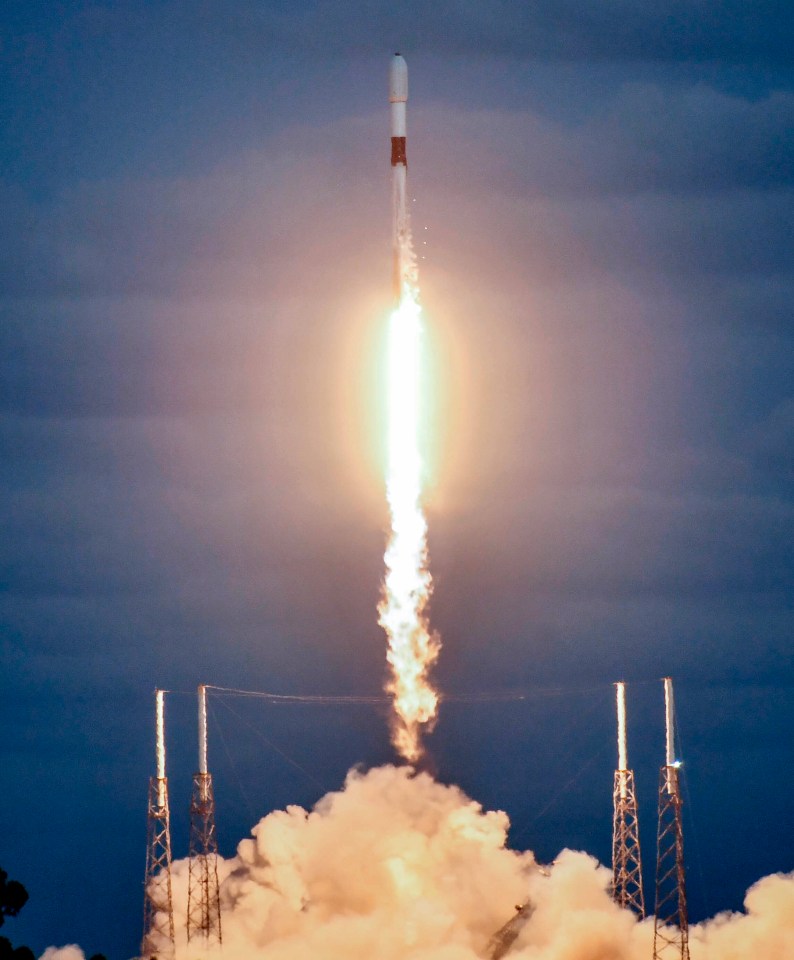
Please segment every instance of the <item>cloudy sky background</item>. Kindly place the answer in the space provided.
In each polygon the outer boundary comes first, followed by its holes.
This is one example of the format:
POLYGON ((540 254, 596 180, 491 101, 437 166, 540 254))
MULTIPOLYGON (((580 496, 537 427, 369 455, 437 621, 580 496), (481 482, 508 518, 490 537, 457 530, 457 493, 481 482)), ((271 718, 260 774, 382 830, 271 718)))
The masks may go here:
MULTIPOLYGON (((384 639, 375 621, 387 517, 383 490, 379 352, 390 289, 387 65, 394 48, 410 62, 409 176, 435 382, 427 501, 436 592, 431 616, 445 643, 436 676, 450 696, 525 688, 522 702, 446 703, 430 745, 433 771, 512 816, 515 842, 548 860, 566 845, 609 858, 614 679, 630 684, 630 758, 637 772, 648 883, 652 879, 656 778, 662 756, 659 676, 676 677, 687 784, 689 878, 694 918, 740 905, 745 888, 762 874, 794 867, 788 819, 793 789, 791 628, 794 569, 794 348, 791 220, 794 213, 794 105, 790 45, 794 15, 788 3, 413 4, 207 3, 9 3, 4 7, 1 68, 0 387, 3 724, 0 862, 32 895, 8 935, 35 948, 73 941, 116 958, 132 955, 139 940, 147 778, 152 771, 152 688, 191 691, 198 682, 290 693, 376 693, 384 680, 384 639)), ((213 697, 211 735, 222 851, 228 854, 264 812, 289 802, 309 804, 340 783, 350 765, 391 760, 385 712, 364 707, 278 708, 213 697)), ((168 701, 174 845, 182 856, 194 749, 194 700, 182 692, 168 701)))

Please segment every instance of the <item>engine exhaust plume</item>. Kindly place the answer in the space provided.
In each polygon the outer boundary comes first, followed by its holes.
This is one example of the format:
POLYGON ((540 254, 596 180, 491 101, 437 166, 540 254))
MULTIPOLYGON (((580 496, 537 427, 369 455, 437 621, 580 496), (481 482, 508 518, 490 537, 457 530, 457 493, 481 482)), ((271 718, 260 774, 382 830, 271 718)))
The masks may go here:
POLYGON ((438 707, 438 696, 427 675, 441 648, 437 637, 430 632, 426 612, 432 585, 427 556, 427 526, 421 503, 423 469, 418 438, 421 417, 422 317, 406 202, 406 141, 407 65, 398 53, 392 61, 389 82, 391 113, 391 141, 394 271, 397 303, 389 319, 387 390, 388 443, 387 448, 387 496, 391 519, 391 533, 384 559, 386 567, 383 595, 379 608, 379 622, 387 634, 389 647, 387 657, 392 672, 386 688, 394 698, 393 744, 400 754, 411 763, 422 757, 421 730, 432 725, 438 707))

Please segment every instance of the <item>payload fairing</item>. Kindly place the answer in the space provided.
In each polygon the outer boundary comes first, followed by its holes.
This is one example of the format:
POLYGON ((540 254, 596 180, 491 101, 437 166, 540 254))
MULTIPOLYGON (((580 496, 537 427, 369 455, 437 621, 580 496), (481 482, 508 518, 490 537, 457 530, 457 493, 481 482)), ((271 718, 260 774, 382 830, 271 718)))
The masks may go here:
POLYGON ((407 63, 398 52, 391 61, 389 76, 389 92, 391 127, 391 145, 394 279, 395 301, 399 302, 410 256, 409 219, 407 207, 406 185, 407 171, 406 144, 406 119, 408 92, 407 63))

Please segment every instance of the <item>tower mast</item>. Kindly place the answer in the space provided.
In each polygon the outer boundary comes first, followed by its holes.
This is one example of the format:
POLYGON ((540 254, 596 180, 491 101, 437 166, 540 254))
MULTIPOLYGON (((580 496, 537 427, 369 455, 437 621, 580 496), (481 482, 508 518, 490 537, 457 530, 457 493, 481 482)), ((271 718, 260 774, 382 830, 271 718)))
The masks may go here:
POLYGON ((489 960, 501 960, 510 952, 522 929, 533 915, 535 908, 533 903, 529 901, 516 906, 516 911, 513 917, 491 937, 486 949, 485 957, 489 960))
POLYGON ((612 887, 613 899, 622 907, 631 909, 642 919, 645 915, 637 805, 633 770, 628 768, 627 750, 625 695, 625 682, 615 683, 616 693, 618 742, 618 763, 614 778, 613 799, 612 887))
POLYGON ((654 960, 677 957, 681 960, 689 960, 688 925, 682 821, 682 804, 679 773, 681 762, 675 757, 675 717, 672 678, 664 678, 666 748, 665 763, 660 770, 657 845, 656 890, 654 929, 654 960))
POLYGON ((156 776, 149 779, 147 830, 147 851, 144 887, 144 915, 141 954, 145 959, 157 955, 173 956, 175 942, 171 874, 171 858, 170 821, 167 778, 166 773, 164 714, 164 691, 157 689, 155 693, 156 719, 156 776))
POLYGON ((198 685, 198 771, 193 777, 193 786, 190 810, 189 879, 188 885, 187 941, 202 939, 208 944, 218 944, 222 943, 218 876, 217 867, 217 838, 215 826, 215 807, 212 780, 207 764, 207 726, 206 685, 198 685))

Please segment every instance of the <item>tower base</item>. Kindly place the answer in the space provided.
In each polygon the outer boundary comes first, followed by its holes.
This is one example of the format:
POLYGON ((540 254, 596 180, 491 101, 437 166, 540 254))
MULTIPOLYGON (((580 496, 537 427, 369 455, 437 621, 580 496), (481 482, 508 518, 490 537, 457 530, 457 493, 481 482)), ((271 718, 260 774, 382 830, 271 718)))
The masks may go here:
POLYGON ((211 773, 196 773, 193 778, 193 787, 190 810, 189 874, 187 920, 187 941, 202 939, 209 945, 220 945, 222 941, 218 874, 217 869, 217 839, 215 825, 215 808, 211 773))
POLYGON ((167 779, 152 777, 149 782, 148 805, 148 828, 146 870, 144 884, 144 903, 143 936, 141 951, 141 958, 162 957, 173 957, 175 940, 171 876, 171 857, 170 824, 167 779))
POLYGON ((640 845, 638 827, 638 815, 633 770, 615 770, 613 797, 613 830, 612 861, 613 869, 612 892, 614 901, 622 907, 631 910, 642 920, 645 914, 640 845))
POLYGON ((689 960, 688 925, 682 822, 681 814, 682 808, 678 766, 666 765, 660 771, 657 846, 656 892, 655 907, 653 960, 689 960))

